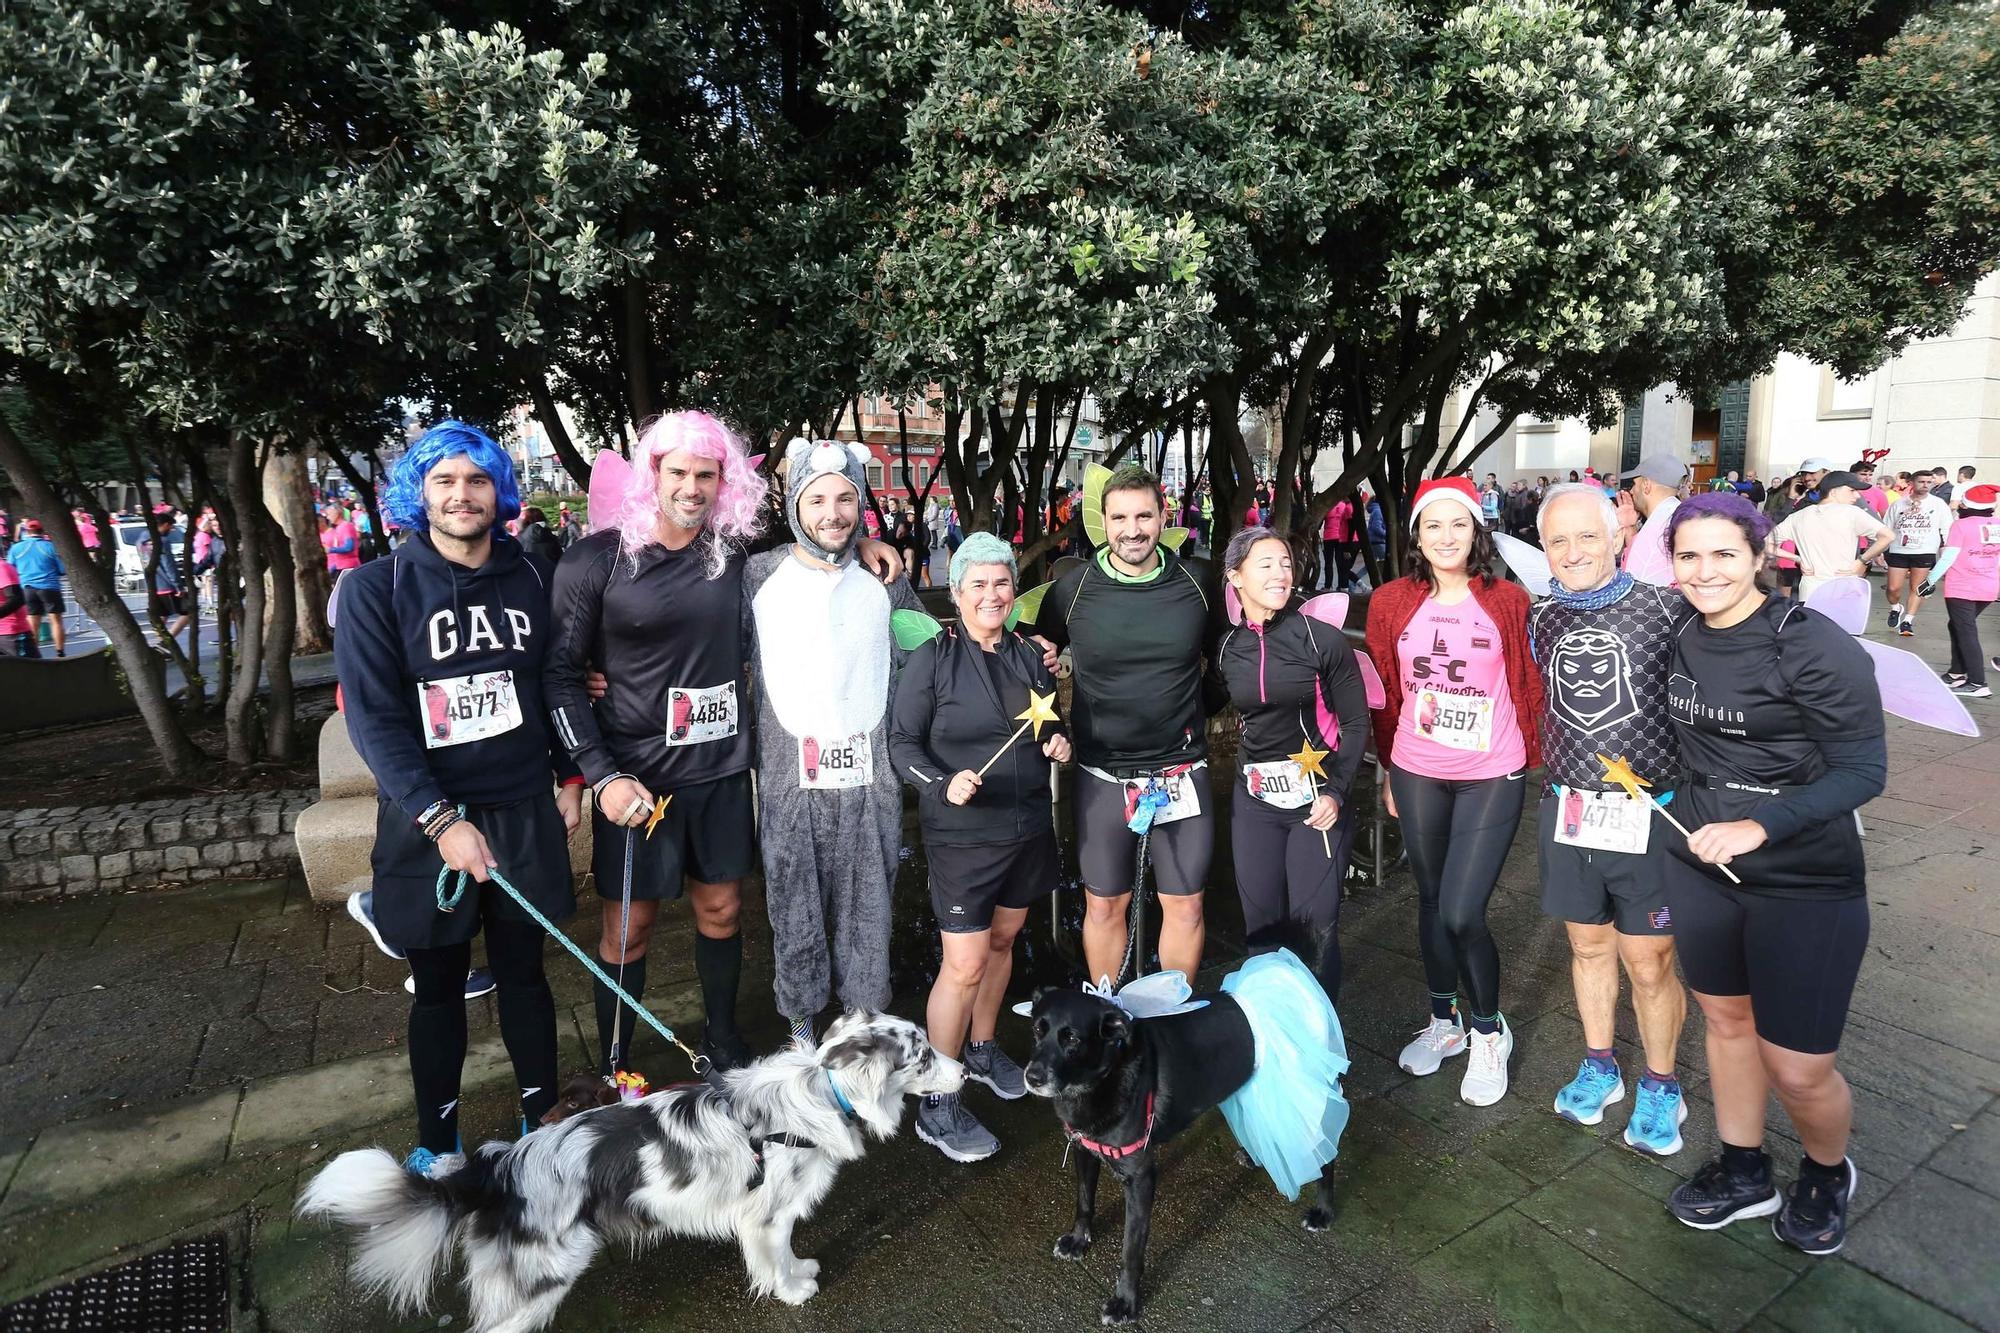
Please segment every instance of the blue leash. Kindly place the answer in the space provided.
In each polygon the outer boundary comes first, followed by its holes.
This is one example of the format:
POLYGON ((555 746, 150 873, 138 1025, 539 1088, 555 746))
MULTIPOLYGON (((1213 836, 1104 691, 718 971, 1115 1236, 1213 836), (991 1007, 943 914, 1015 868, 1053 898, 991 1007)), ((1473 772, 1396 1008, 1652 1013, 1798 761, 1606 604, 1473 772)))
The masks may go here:
MULTIPOLYGON (((568 950, 596 979, 604 984, 624 1003, 628 1005, 664 1039, 681 1050, 687 1057, 698 1076, 704 1075, 707 1060, 688 1046, 615 981, 578 945, 568 937, 505 878, 497 867, 490 871, 490 879, 501 887, 535 921, 568 950)), ((458 870, 456 885, 447 890, 447 881, 453 872, 449 866, 441 866, 435 886, 437 906, 444 911, 453 911, 462 900, 471 879, 469 872, 458 870)))

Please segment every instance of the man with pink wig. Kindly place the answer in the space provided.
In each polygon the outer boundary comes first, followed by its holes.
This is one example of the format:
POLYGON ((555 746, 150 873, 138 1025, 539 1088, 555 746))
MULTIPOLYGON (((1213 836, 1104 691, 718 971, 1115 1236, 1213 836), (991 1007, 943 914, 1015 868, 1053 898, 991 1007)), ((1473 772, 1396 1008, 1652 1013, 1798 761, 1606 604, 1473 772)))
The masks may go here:
MULTIPOLYGON (((696 925, 695 961, 708 1021, 701 1048, 718 1069, 732 1068, 750 1056, 735 1026, 742 946, 738 922, 741 878, 752 869, 757 847, 751 812, 749 720, 742 716, 744 669, 742 586, 745 546, 757 530, 766 488, 736 437, 704 412, 678 412, 656 419, 639 440, 622 505, 563 555, 554 582, 557 636, 547 676, 555 728, 595 791, 593 869, 599 895, 617 905, 624 888, 630 845, 630 917, 613 906, 602 917, 598 956, 635 998, 643 995, 649 940, 661 903, 688 896, 696 925), (584 677, 592 665, 606 676, 609 687, 593 708, 584 677), (651 821, 657 798, 672 796, 651 835, 627 833, 651 821)), ((605 1074, 627 1066, 637 1021, 599 981, 594 1000, 605 1074)))

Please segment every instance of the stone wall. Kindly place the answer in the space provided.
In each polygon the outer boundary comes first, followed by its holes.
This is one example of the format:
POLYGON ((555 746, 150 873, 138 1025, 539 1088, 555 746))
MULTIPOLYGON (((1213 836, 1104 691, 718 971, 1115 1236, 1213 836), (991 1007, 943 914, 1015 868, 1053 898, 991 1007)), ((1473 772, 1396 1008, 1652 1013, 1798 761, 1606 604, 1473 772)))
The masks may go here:
POLYGON ((293 833, 299 814, 317 798, 313 788, 294 788, 89 807, 62 807, 0 813, 0 900, 105 892, 217 880, 280 876, 298 872, 300 862, 293 833))

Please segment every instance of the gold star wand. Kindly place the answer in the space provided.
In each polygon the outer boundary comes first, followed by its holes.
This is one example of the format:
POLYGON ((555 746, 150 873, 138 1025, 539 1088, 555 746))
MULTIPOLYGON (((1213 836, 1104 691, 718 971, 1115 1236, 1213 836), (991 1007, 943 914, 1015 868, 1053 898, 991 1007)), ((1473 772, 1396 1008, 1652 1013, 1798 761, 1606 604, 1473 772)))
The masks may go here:
MULTIPOLYGON (((1653 810, 1661 815, 1685 838, 1691 838, 1691 834, 1665 806, 1649 792, 1641 790, 1653 784, 1635 774, 1626 757, 1620 756, 1616 760, 1599 753, 1595 756, 1603 766, 1605 778, 1613 782, 1634 797, 1647 801, 1653 810)), ((1725 865, 1718 865, 1719 869, 1734 883, 1739 885, 1743 882, 1725 865)))
MULTIPOLYGON (((1303 742, 1302 749, 1287 757, 1298 766, 1308 782, 1310 798, 1317 800, 1317 780, 1327 777, 1322 762, 1330 752, 1316 749, 1308 736, 1303 742)), ((1325 830, 1320 830, 1325 854, 1331 858, 1330 844, 1325 830)))
POLYGON ((1014 719, 1022 723, 993 756, 974 775, 982 778, 987 770, 1010 749, 1024 731, 1033 725, 1035 738, 1038 742, 1041 728, 1046 723, 1059 723, 1060 719, 1054 708, 1054 693, 1044 694, 1030 691, 1029 707, 1014 719))
POLYGON ((650 817, 644 827, 644 836, 648 841, 653 834, 656 826, 663 819, 666 808, 673 796, 669 794, 657 799, 650 817))

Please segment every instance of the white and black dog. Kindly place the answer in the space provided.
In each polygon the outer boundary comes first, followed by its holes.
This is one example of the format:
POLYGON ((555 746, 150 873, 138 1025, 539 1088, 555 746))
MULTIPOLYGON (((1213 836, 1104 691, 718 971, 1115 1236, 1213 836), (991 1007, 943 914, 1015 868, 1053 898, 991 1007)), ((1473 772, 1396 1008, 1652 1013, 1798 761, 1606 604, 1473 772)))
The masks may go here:
POLYGON ((754 1291, 796 1306, 816 1295, 819 1264, 792 1254, 792 1230, 826 1196, 841 1164, 861 1158, 868 1138, 888 1139, 900 1128, 905 1095, 954 1092, 963 1083, 963 1067, 934 1051, 917 1025, 889 1015, 851 1013, 835 1021, 817 1050, 790 1048, 725 1075, 726 1095, 702 1084, 665 1090, 634 1102, 587 1110, 515 1142, 482 1145, 458 1170, 435 1180, 413 1175, 381 1148, 343 1153, 322 1170, 302 1194, 297 1211, 362 1228, 352 1269, 358 1282, 406 1312, 423 1308, 455 1240, 466 1264, 464 1280, 476 1333, 527 1333, 543 1327, 604 1244, 617 1241, 638 1248, 671 1236, 738 1240, 754 1291))

